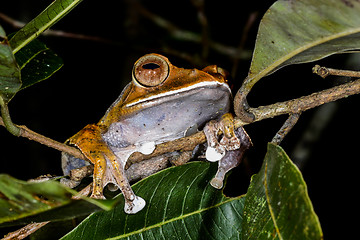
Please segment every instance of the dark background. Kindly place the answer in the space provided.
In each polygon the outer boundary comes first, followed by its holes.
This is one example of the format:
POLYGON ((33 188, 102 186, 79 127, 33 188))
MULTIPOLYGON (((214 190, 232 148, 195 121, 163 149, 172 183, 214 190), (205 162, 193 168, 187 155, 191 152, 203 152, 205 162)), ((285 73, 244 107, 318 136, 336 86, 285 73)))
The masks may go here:
MULTIPOLYGON (((242 58, 236 60, 231 55, 209 48, 208 54, 204 54, 204 44, 176 38, 170 35, 169 31, 159 26, 141 12, 135 1, 97 1, 85 0, 69 14, 55 25, 52 29, 102 38, 98 41, 51 36, 39 37, 64 60, 64 66, 49 79, 18 93, 8 106, 14 123, 24 125, 37 132, 59 141, 64 141, 89 123, 96 123, 120 93, 125 84, 131 80, 132 64, 145 53, 156 52, 167 56, 174 65, 186 68, 201 68, 211 64, 216 64, 232 73, 234 94, 246 76, 249 68, 259 22, 262 16, 274 1, 206 1, 204 10, 208 21, 209 35, 210 39, 226 46, 240 49, 242 58), (237 72, 233 68, 237 62, 237 72)), ((359 115, 357 110, 360 102, 359 96, 352 96, 320 108, 310 110, 303 113, 297 125, 285 139, 282 145, 293 161, 299 165, 308 186, 309 195, 322 226, 325 239, 335 239, 341 234, 341 240, 358 232, 354 228, 359 207, 356 200, 358 185, 358 155, 359 115)), ((249 104, 254 107, 294 98, 327 88, 351 79, 330 77, 324 80, 310 72, 315 63, 287 66, 257 83, 248 97, 249 104)), ((23 138, 16 138, 0 127, 0 171, 24 180, 48 173, 61 176, 59 152, 23 138)), ((243 163, 229 177, 226 193, 233 196, 245 193, 249 183, 251 175, 258 172, 266 152, 266 146, 285 120, 286 116, 271 118, 245 127, 254 144, 243 163)), ((198 19, 199 12, 191 1, 140 1, 141 7, 165 19, 179 28, 201 35, 202 27, 198 19)), ((19 21, 28 22, 44 9, 51 1, 8 0, 1 3, 0 12, 19 21)), ((357 70, 360 60, 358 55, 335 55, 317 63, 330 67, 357 70)), ((1 19, 0 23, 8 34, 18 30, 1 19)))

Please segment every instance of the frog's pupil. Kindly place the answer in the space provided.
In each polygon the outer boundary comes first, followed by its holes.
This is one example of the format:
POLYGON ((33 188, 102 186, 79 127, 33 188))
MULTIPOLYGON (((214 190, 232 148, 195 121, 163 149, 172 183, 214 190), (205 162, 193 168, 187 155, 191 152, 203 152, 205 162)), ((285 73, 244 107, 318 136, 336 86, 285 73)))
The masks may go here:
POLYGON ((154 70, 155 69, 159 68, 161 67, 157 64, 153 63, 149 63, 145 64, 141 67, 144 69, 154 70))

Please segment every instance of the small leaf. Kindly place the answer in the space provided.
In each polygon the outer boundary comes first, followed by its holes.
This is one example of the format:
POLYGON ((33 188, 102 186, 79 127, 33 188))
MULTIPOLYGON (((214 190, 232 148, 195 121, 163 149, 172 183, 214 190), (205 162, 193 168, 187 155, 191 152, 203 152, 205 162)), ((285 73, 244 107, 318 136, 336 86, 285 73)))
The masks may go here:
POLYGON ((243 239, 285 239, 289 240, 294 239, 322 239, 322 232, 318 218, 314 211, 307 192, 307 187, 298 168, 292 162, 280 146, 274 145, 269 143, 267 153, 262 167, 259 173, 253 177, 246 197, 244 209, 243 234, 243 239))
POLYGON ((124 205, 122 196, 121 195, 122 203, 111 211, 97 213, 93 214, 86 219, 76 228, 62 239, 104 239, 113 238, 118 239, 122 238, 133 239, 229 239, 238 239, 241 233, 242 212, 244 197, 230 198, 225 197, 220 190, 214 189, 209 183, 216 171, 217 164, 213 164, 201 162, 194 162, 182 166, 169 168, 145 179, 139 182, 133 186, 134 192, 146 200, 147 204, 143 210, 134 215, 129 215, 125 214, 123 209, 124 205))
POLYGON ((357 0, 301 0, 294 1, 280 0, 271 6, 262 19, 260 24, 252 61, 249 74, 244 83, 243 87, 248 92, 257 81, 263 77, 287 65, 315 61, 335 53, 344 52, 348 50, 360 49, 360 2, 357 0))
POLYGON ((11 99, 19 90, 21 86, 20 74, 20 70, 18 65, 13 54, 10 46, 4 31, 0 25, 0 96, 3 100, 6 105, 11 99))
POLYGON ((57 71, 63 66, 63 62, 61 58, 50 49, 46 45, 40 41, 35 39, 30 43, 15 54, 16 59, 20 67, 21 71, 22 80, 23 84, 20 90, 39 82, 48 78, 57 71))
POLYGON ((21 29, 11 38, 10 43, 14 53, 18 52, 22 48, 36 38, 43 32, 49 28, 53 25, 68 13, 83 0, 55 0, 42 12, 38 16, 32 20, 21 29))
POLYGON ((108 210, 112 208, 116 202, 115 200, 98 200, 87 198, 80 200, 72 200, 71 197, 77 193, 73 190, 65 187, 58 182, 54 181, 34 182, 27 182, 16 179, 4 174, 0 174, 0 227, 10 226, 14 225, 25 224, 32 222, 39 222, 51 220, 61 220, 89 214, 95 211, 98 211, 104 209, 108 210))

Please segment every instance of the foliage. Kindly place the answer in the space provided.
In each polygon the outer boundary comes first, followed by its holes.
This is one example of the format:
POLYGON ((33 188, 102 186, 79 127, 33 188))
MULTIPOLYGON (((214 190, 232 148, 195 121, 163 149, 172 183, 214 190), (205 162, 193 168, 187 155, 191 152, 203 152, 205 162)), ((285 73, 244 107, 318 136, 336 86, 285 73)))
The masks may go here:
MULTIPOLYGON (((178 167, 169 168, 140 181, 134 185, 134 191, 148 201, 146 208, 136 215, 125 215, 122 210, 123 200, 121 195, 116 197, 114 201, 96 201, 85 198, 79 201, 70 199, 74 191, 63 187, 56 182, 28 183, 17 180, 5 175, 0 175, 0 226, 23 224, 33 221, 62 220, 71 219, 95 211, 62 239, 143 238, 169 238, 174 235, 179 239, 198 239, 202 238, 227 239, 322 239, 322 230, 307 193, 307 188, 300 172, 281 147, 269 144, 261 170, 253 177, 246 196, 228 198, 220 191, 211 188, 208 182, 215 173, 215 164, 195 162, 178 167), (97 212, 101 209, 109 210, 97 212)), ((267 75, 287 65, 314 61, 330 55, 360 48, 359 41, 360 33, 360 2, 353 0, 304 0, 292 1, 278 0, 265 14, 260 24, 250 71, 242 88, 248 93, 254 84, 267 75)), ((3 120, 11 122, 7 111, 7 105, 17 92, 50 77, 63 65, 62 61, 56 54, 35 38, 63 17, 81 1, 57 0, 8 40, 4 31, 0 26, 0 100, 3 120)))

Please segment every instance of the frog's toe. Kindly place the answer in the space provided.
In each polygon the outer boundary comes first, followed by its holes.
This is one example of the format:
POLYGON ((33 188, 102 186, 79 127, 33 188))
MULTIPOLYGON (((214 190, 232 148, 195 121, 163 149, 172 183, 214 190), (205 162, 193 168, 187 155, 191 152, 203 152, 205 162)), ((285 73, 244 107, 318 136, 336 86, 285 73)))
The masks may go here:
POLYGON ((224 146, 225 146, 226 150, 230 151, 239 149, 241 144, 239 138, 234 135, 234 136, 229 138, 225 136, 221 139, 220 144, 224 146))
POLYGON ((149 142, 143 143, 139 146, 138 151, 142 153, 143 154, 148 155, 152 153, 155 149, 155 142, 151 141, 153 142, 149 142))
POLYGON ((218 161, 224 157, 225 153, 226 153, 224 148, 222 148, 219 144, 218 147, 216 147, 208 146, 206 152, 206 159, 211 162, 215 162, 218 161))
POLYGON ((135 196, 135 199, 132 201, 126 201, 125 204, 124 209, 125 213, 130 214, 135 214, 140 211, 145 207, 146 203, 144 199, 138 196, 135 196))
POLYGON ((106 199, 102 193, 100 194, 96 194, 93 192, 90 197, 90 198, 99 199, 106 199))
POLYGON ((210 183, 212 187, 213 187, 217 189, 221 189, 223 186, 223 178, 215 177, 211 180, 211 182, 210 183))

